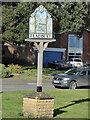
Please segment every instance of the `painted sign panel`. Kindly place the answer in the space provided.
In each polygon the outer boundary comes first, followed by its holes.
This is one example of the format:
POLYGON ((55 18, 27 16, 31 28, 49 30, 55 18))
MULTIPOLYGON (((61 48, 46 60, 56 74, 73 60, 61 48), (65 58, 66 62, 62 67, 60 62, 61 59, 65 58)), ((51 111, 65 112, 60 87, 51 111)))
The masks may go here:
POLYGON ((35 13, 32 13, 29 21, 29 38, 52 38, 52 19, 50 15, 45 8, 41 5, 33 12, 35 13))

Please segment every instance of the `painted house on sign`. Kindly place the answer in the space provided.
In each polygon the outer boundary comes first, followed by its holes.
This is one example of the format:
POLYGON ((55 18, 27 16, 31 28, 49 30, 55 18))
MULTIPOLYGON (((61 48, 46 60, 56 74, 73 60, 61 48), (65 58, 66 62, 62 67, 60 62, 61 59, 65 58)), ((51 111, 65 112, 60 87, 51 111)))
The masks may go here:
POLYGON ((45 38, 50 39, 51 38, 52 40, 52 20, 51 16, 47 11, 41 4, 34 12, 33 14, 32 12, 29 22, 29 38, 34 38, 34 39, 38 38, 41 39, 39 38, 43 39, 47 39, 45 38))

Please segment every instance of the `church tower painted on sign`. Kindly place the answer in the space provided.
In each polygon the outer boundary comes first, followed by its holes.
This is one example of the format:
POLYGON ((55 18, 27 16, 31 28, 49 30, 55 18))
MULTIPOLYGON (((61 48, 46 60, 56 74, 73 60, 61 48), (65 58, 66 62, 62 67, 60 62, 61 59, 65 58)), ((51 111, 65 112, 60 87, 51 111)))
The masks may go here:
POLYGON ((41 4, 34 12, 34 13, 31 14, 29 21, 29 38, 35 38, 48 39, 52 39, 52 20, 51 16, 47 11, 41 4))

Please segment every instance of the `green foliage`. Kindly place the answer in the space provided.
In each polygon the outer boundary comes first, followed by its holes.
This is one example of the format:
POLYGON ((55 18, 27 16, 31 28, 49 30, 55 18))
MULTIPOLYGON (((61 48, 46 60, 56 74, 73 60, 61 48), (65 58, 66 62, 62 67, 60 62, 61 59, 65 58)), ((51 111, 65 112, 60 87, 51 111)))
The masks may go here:
POLYGON ((6 2, 8 3, 4 2, 6 3, 2 3, 2 38, 3 42, 11 42, 9 43, 15 42, 20 43, 24 43, 25 38, 28 38, 29 28, 29 18, 30 16, 38 6, 42 4, 47 10, 51 15, 53 19, 53 31, 56 32, 60 31, 61 33, 62 31, 67 32, 71 31, 78 32, 82 32, 85 27, 90 28, 90 2, 87 3, 83 2, 65 2, 61 3, 57 2, 33 2, 20 2, 15 3, 11 2, 12 3, 6 2))
POLYGON ((90 0, 88 3, 88 15, 86 19, 85 18, 86 24, 86 28, 90 30, 90 0))
POLYGON ((31 71, 28 69, 29 70, 24 70, 24 72, 26 76, 30 76, 31 75, 31 71))
POLYGON ((2 5, 2 38, 3 42, 8 42, 12 43, 17 42, 18 44, 23 43, 24 43, 25 38, 28 38, 29 28, 29 18, 30 16, 39 5, 43 5, 51 15, 53 19, 53 31, 56 32, 67 32, 72 31, 80 33, 81 32, 82 34, 83 29, 86 28, 90 29, 90 2, 65 2, 61 3, 59 2, 16 2, 18 3, 10 2, 3 2, 2 5))
POLYGON ((5 65, 4 64, 0 64, 0 70, 4 69, 5 67, 5 65))
POLYGON ((1 78, 2 76, 2 78, 6 78, 11 76, 11 74, 8 69, 3 69, 2 72, 1 78))
POLYGON ((6 68, 4 64, 0 64, 0 78, 6 78, 10 76, 11 76, 11 75, 10 71, 6 68))
POLYGON ((52 68, 43 68, 43 73, 48 74, 54 75, 64 73, 64 71, 57 70, 52 68))
POLYGON ((65 3, 61 3, 63 4, 60 10, 61 12, 61 19, 60 23, 61 29, 60 31, 64 31, 67 32, 71 31, 78 32, 78 33, 82 32, 84 28, 85 28, 88 21, 85 20, 88 18, 88 6, 87 8, 88 4, 89 3, 81 2, 63 2, 65 3))
MULTIPOLYGON (((25 39, 26 38, 28 37, 29 29, 29 18, 32 13, 40 4, 44 5, 45 9, 46 8, 53 18, 53 20, 55 24, 58 20, 56 16, 58 13, 57 3, 41 3, 37 2, 39 3, 33 2, 35 3, 29 2, 20 2, 14 3, 10 2, 12 3, 2 3, 2 40, 5 42, 12 42, 10 43, 14 42, 23 43, 25 39)), ((54 23, 54 25, 54 29, 56 28, 55 25, 54 23)))
POLYGON ((12 64, 8 65, 8 69, 11 73, 15 74, 13 73, 21 74, 23 72, 21 67, 18 65, 17 65, 12 64))

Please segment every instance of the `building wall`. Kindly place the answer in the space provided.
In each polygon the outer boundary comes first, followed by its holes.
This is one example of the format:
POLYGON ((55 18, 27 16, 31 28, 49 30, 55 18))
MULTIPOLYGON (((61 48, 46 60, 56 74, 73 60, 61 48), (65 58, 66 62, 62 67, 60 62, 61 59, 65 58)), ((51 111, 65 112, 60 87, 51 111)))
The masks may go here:
POLYGON ((86 31, 84 31, 83 36, 83 62, 89 62, 90 64, 90 32, 86 31))
POLYGON ((90 31, 88 34, 88 49, 87 58, 87 62, 90 63, 90 31))
POLYGON ((60 39, 60 34, 56 34, 55 37, 56 41, 54 42, 50 42, 48 45, 48 47, 55 48, 60 48, 60 41, 61 37, 60 39))
POLYGON ((35 52, 32 48, 28 47, 24 47, 12 46, 2 46, 2 58, 3 60, 2 61, 5 65, 5 61, 7 63, 11 63, 26 64, 35 64, 35 52))
POLYGON ((56 34, 55 36, 56 42, 49 43, 49 47, 62 48, 66 48, 65 55, 65 59, 67 59, 68 45, 68 34, 62 33, 64 34, 56 34))
POLYGON ((66 48, 65 55, 65 59, 67 59, 68 47, 68 34, 61 34, 60 47, 61 48, 66 48))

